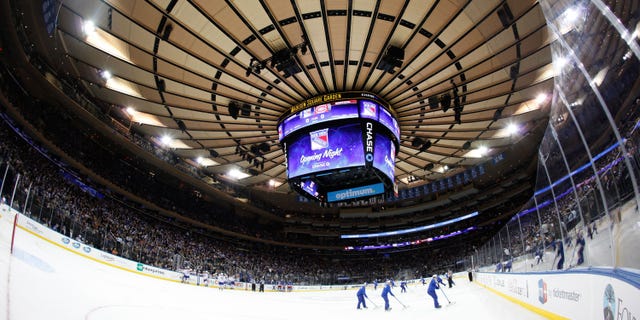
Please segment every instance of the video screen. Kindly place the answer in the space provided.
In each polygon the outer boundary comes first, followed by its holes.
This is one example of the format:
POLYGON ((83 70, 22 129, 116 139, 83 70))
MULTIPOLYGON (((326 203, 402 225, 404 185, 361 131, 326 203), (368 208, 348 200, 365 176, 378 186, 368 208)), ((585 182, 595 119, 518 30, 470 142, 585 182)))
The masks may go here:
POLYGON ((277 126, 278 132, 279 141, 280 140, 282 140, 284 136, 283 131, 283 127, 284 125, 282 123, 277 126))
POLYGON ((346 100, 337 102, 324 104, 305 109, 287 118, 281 123, 282 127, 282 134, 279 134, 279 138, 281 139, 298 130, 311 125, 324 122, 349 118, 358 118, 358 107, 357 100, 346 100))
POLYGON ((382 107, 380 107, 379 109, 378 107, 379 113, 379 122, 385 126, 393 133, 400 142, 400 132, 399 127, 397 122, 387 110, 382 107))
POLYGON ((374 102, 367 100, 361 100, 359 101, 360 105, 360 117, 363 118, 374 119, 372 120, 378 121, 378 104, 374 102))
POLYGON ((390 138, 385 135, 376 132, 375 141, 375 150, 373 163, 373 167, 376 168, 382 172, 393 182, 394 178, 395 166, 395 145, 390 138))
POLYGON ((301 186, 300 184, 301 189, 308 193, 312 196, 316 198, 318 198, 319 194, 317 190, 318 186, 316 182, 310 179, 306 179, 306 180, 301 181, 301 186))
POLYGON ((357 166, 363 166, 365 163, 361 129, 360 123, 355 123, 321 129, 306 133, 296 138, 286 146, 288 178, 292 178, 327 170, 357 166))

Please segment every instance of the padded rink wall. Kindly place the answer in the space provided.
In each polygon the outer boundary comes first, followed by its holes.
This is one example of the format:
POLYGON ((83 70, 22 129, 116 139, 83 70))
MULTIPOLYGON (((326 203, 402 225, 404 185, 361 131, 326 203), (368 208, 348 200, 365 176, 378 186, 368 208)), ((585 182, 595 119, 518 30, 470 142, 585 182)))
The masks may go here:
POLYGON ((552 319, 582 319, 629 320, 640 319, 640 274, 639 270, 602 268, 589 268, 583 269, 555 272, 525 273, 491 273, 479 272, 475 273, 474 282, 503 297, 528 309, 552 319))
MULTIPOLYGON (((11 208, 5 204, 0 204, 0 247, 8 253, 13 235, 15 217, 17 216, 16 232, 26 232, 36 237, 41 241, 44 241, 98 263, 114 268, 144 276, 155 278, 161 280, 176 282, 181 282, 183 274, 175 271, 159 268, 139 262, 131 260, 97 249, 59 233, 11 208)), ((358 289, 362 284, 354 284, 352 285, 311 285, 307 286, 299 285, 294 286, 294 291, 318 291, 358 289)), ((187 284, 196 285, 203 285, 203 278, 192 274, 187 284)), ((251 290, 251 283, 235 281, 235 289, 244 290, 251 290)), ((0 283, 6 283, 8 270, 0 266, 0 283)), ((265 291, 277 291, 276 285, 265 285, 265 291)), ((209 287, 216 288, 215 277, 210 279, 211 283, 209 287)), ((4 299, 0 299, 0 310, 3 310, 4 299)), ((2 295, 2 287, 0 287, 0 298, 2 295)))
MULTIPOLYGON (((640 319, 640 272, 635 270, 592 268, 562 272, 520 273, 498 273, 476 272, 473 279, 475 283, 504 298, 551 319, 607 319, 625 320, 640 319)), ((180 282, 182 274, 177 272, 158 268, 110 254, 64 236, 2 204, 0 208, 0 247, 3 251, 0 257, 0 283, 5 283, 10 271, 5 268, 8 264, 3 259, 8 258, 14 215, 18 216, 16 232, 26 232, 37 237, 40 241, 45 241, 80 256, 107 266, 140 275, 167 281, 180 282)), ((295 286, 293 291, 346 290, 359 287, 360 284, 346 286, 342 285, 326 286, 295 286)), ((237 282, 236 289, 250 290, 250 284, 237 282)), ((458 279, 465 282, 466 272, 453 275, 458 279)), ((6 299, 0 299, 0 310, 6 310, 6 299)), ((7 288, 0 287, 0 296, 7 296, 2 291, 7 288)), ((190 284, 197 284, 193 275, 190 280, 190 284)), ((268 292, 274 289, 269 285, 265 288, 268 292)), ((409 281, 418 284, 418 279, 409 281)))

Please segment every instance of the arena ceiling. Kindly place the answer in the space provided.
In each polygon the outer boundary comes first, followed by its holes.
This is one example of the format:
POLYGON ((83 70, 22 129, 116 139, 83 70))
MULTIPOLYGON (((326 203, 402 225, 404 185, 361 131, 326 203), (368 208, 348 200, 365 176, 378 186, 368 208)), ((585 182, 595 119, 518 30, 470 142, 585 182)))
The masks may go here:
POLYGON ((275 185, 278 190, 287 192, 285 155, 278 141, 277 121, 292 105, 317 95, 348 91, 373 92, 388 102, 397 116, 402 133, 396 167, 396 179, 406 184, 430 181, 477 164, 511 147, 547 119, 554 74, 549 36, 540 6, 536 1, 389 0, 385 1, 230 0, 224 1, 186 0, 64 0, 60 5, 56 29, 50 35, 64 51, 64 68, 98 99, 114 106, 109 115, 158 144, 164 144, 180 156, 221 179, 238 179, 236 183, 247 186, 275 185), (458 94, 461 103, 460 122, 456 121, 453 103, 446 111, 430 97, 439 97, 458 94), (404 57, 395 56, 397 66, 382 70, 389 57, 389 47, 399 48, 404 57), (230 112, 234 105, 251 107, 233 118, 230 112), (233 169, 246 174, 234 178, 230 173, 233 169))

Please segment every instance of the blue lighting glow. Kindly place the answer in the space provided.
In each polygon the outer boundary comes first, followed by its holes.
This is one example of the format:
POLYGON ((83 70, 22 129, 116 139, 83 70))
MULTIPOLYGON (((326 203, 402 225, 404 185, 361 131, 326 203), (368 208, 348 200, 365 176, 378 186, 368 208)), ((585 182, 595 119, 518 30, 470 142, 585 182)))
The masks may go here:
MULTIPOLYGON (((561 183, 570 177, 579 173, 592 165, 590 163, 586 163, 580 167, 569 174, 563 177, 556 181, 551 185, 536 191, 533 196, 537 196, 548 191, 553 187, 561 183)), ((619 145, 619 142, 617 142, 594 157, 593 158, 594 162, 602 157, 611 151, 619 145)), ((627 141, 623 138, 623 142, 627 141)))
POLYGON ((347 239, 368 238, 377 237, 392 236, 422 231, 440 227, 474 217, 479 214, 477 211, 466 215, 430 225, 417 227, 408 229, 399 230, 386 232, 363 234, 341 235, 341 239, 347 239))
POLYGON ((356 250, 354 251, 372 250, 394 248, 398 248, 425 243, 441 240, 460 235, 470 232, 476 229, 475 225, 462 230, 458 230, 445 235, 441 235, 424 239, 396 243, 375 245, 357 246, 348 246, 344 248, 345 251, 349 251, 356 250))

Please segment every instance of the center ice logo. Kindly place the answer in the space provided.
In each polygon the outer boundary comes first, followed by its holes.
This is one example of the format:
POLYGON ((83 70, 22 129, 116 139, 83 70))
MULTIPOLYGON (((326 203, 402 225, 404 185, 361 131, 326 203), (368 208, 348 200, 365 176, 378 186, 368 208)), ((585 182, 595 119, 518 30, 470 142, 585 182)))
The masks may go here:
POLYGON ((547 302, 548 298, 547 291, 547 284, 541 278, 538 282, 538 291, 539 295, 538 297, 539 301, 543 304, 547 302))

